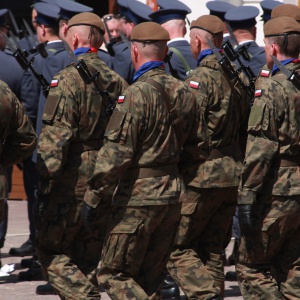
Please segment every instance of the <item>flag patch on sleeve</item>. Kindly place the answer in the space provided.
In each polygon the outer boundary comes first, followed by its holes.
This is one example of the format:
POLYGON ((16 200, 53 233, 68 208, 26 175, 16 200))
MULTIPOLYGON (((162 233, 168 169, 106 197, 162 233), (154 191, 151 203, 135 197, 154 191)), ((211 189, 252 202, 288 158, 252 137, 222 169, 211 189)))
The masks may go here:
POLYGON ((256 90, 254 96, 256 97, 260 97, 262 94, 262 90, 256 90))
POLYGON ((120 95, 117 101, 118 104, 120 104, 124 102, 125 96, 124 95, 120 95))
POLYGON ((268 70, 263 70, 260 72, 260 76, 263 77, 269 77, 270 71, 268 70))
POLYGON ((189 84, 189 85, 191 88, 198 89, 199 86, 199 82, 194 81, 190 81, 189 84))
POLYGON ((59 80, 55 79, 57 80, 52 80, 50 86, 53 87, 57 87, 58 85, 59 80))

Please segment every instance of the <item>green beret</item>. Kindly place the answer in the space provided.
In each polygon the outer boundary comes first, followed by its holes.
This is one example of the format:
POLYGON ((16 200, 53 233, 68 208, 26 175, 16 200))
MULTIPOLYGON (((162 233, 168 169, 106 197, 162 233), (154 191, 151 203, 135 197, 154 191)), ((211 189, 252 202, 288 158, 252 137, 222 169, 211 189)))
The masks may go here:
POLYGON ((289 17, 284 16, 269 20, 264 26, 264 33, 265 37, 275 36, 279 36, 289 34, 296 33, 300 34, 300 25, 296 20, 289 17))
POLYGON ((155 22, 144 22, 139 24, 132 29, 131 38, 132 41, 143 42, 165 41, 169 41, 170 40, 170 36, 167 30, 165 30, 162 26, 155 22))
POLYGON ((105 27, 101 18, 97 15, 93 13, 89 12, 85 12, 77 14, 70 19, 68 23, 68 28, 72 27, 73 26, 82 26, 82 25, 86 26, 90 26, 94 27, 98 29, 104 34, 105 32, 105 27))
POLYGON ((197 19, 193 21, 192 21, 190 29, 196 28, 204 30, 208 32, 213 35, 220 33, 224 31, 224 26, 223 22, 219 17, 212 15, 203 15, 197 19))
POLYGON ((296 21, 300 21, 300 7, 297 6, 292 4, 283 4, 274 8, 271 13, 271 19, 280 17, 285 16, 289 17, 296 20, 296 21))

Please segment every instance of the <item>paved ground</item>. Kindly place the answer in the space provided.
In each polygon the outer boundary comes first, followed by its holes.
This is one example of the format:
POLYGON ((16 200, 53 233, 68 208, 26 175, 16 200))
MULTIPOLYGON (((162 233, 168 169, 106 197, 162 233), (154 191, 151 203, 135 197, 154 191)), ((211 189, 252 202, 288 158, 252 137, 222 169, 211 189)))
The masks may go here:
MULTIPOLYGON (((21 257, 13 257, 8 254, 10 247, 18 247, 27 240, 29 231, 28 227, 27 210, 27 205, 26 201, 17 201, 9 200, 9 220, 7 237, 5 242, 5 246, 1 250, 1 256, 2 264, 11 264, 15 263, 15 270, 9 277, 0 277, 0 299, 3 300, 50 300, 59 299, 59 297, 55 295, 44 296, 36 295, 35 290, 38 285, 46 283, 42 280, 34 281, 19 281, 17 276, 20 271, 27 271, 20 266, 21 257)), ((225 284, 226 291, 225 292, 225 299, 234 299, 238 300, 243 299, 240 293, 237 282, 230 282, 226 281, 225 284)), ((101 293, 102 299, 105 300, 110 300, 106 293, 101 293)), ((229 270, 234 270, 233 266, 225 267, 225 273, 229 270)), ((227 250, 228 254, 231 251, 232 245, 230 245, 227 250)))

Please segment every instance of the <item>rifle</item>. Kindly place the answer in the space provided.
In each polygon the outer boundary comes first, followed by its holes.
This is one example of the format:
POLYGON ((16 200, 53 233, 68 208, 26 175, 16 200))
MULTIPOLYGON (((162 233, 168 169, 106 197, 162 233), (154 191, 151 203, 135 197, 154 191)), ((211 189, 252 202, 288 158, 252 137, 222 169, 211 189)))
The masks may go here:
POLYGON ((165 56, 164 61, 166 63, 168 63, 169 69, 172 76, 177 79, 181 79, 179 77, 178 71, 175 69, 173 67, 171 63, 171 58, 173 54, 173 51, 169 51, 167 55, 165 56))
POLYGON ((297 76, 294 70, 292 71, 285 67, 277 58, 272 55, 271 56, 271 57, 276 65, 285 76, 286 74, 287 79, 300 91, 300 80, 297 76))
POLYGON ((249 88, 248 86, 250 96, 252 95, 253 97, 255 90, 255 83, 256 77, 251 69, 248 65, 246 66, 243 64, 240 58, 240 54, 239 53, 234 51, 233 47, 229 41, 227 40, 222 46, 222 48, 225 54, 229 59, 229 60, 233 62, 233 61, 237 60, 240 66, 238 69, 238 72, 243 71, 244 75, 245 74, 249 81, 249 88))
POLYGON ((92 74, 91 73, 83 59, 78 60, 78 59, 68 44, 64 41, 63 42, 68 53, 70 57, 73 61, 74 65, 85 84, 89 85, 89 84, 93 83, 95 87, 97 94, 103 98, 105 102, 106 106, 106 115, 111 115, 116 106, 116 102, 112 100, 107 90, 101 90, 97 82, 100 73, 98 70, 96 73, 92 74))
POLYGON ((226 26, 231 38, 235 44, 235 45, 237 48, 237 53, 242 56, 244 60, 249 61, 250 61, 251 57, 247 50, 247 47, 244 45, 239 45, 239 44, 236 38, 232 29, 228 23, 226 23, 226 26))
POLYGON ((49 84, 45 78, 41 73, 37 73, 33 67, 34 56, 28 62, 26 51, 21 50, 14 36, 11 36, 15 45, 14 47, 6 35, 2 32, 0 32, 5 40, 10 50, 12 51, 13 55, 23 70, 27 70, 30 69, 34 76, 40 83, 42 87, 42 91, 45 97, 47 97, 50 88, 49 84))
POLYGON ((245 85, 239 75, 241 73, 232 66, 230 61, 226 55, 221 55, 215 47, 215 46, 212 41, 208 38, 207 39, 208 43, 210 47, 215 55, 218 61, 224 72, 230 80, 237 80, 241 86, 246 91, 249 96, 253 98, 254 94, 254 90, 249 86, 245 85))
POLYGON ((13 26, 16 34, 17 34, 17 35, 20 40, 23 36, 23 31, 18 28, 17 23, 13 14, 11 10, 9 8, 8 10, 9 16, 13 26))
POLYGON ((105 45, 108 52, 111 56, 114 56, 115 52, 114 53, 113 45, 117 43, 117 38, 113 38, 111 35, 107 25, 106 19, 104 17, 103 21, 105 28, 109 38, 109 42, 107 42, 103 37, 105 45))

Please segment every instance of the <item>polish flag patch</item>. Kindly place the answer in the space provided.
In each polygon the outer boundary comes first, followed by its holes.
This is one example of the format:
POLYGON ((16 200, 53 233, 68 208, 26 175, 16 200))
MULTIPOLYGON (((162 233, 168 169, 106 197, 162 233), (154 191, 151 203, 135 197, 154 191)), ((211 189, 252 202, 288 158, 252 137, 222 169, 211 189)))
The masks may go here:
POLYGON ((198 89, 199 86, 199 82, 194 81, 190 81, 189 84, 189 85, 191 88, 198 89))
POLYGON ((260 97, 262 94, 262 90, 256 90, 254 96, 256 97, 260 97))
POLYGON ((260 76, 263 77, 269 77, 270 73, 270 71, 268 70, 263 70, 260 72, 260 76))
POLYGON ((119 96, 119 97, 117 101, 118 104, 120 104, 124 102, 125 98, 125 97, 126 96, 123 95, 119 96))
POLYGON ((52 80, 50 86, 53 87, 57 87, 58 85, 59 80, 55 79, 57 80, 52 80))

